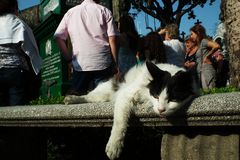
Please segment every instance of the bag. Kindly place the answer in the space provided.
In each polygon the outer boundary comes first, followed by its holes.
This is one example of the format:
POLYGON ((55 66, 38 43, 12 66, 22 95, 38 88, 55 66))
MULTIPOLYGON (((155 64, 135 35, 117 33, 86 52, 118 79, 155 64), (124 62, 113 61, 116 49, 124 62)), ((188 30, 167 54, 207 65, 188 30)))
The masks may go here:
POLYGON ((220 64, 221 64, 223 60, 223 56, 222 52, 218 50, 219 51, 214 52, 209 59, 210 59, 211 62, 213 66, 216 70, 218 69, 220 64))

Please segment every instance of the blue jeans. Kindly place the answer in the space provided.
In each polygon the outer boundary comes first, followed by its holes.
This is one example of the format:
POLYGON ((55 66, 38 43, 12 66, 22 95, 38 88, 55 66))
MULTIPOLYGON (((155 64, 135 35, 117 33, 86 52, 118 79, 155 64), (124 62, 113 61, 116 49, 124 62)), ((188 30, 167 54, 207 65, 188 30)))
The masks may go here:
POLYGON ((73 75, 72 82, 71 86, 67 94, 81 95, 85 94, 89 91, 95 88, 100 82, 104 82, 110 79, 114 74, 113 70, 113 66, 111 66, 103 70, 95 71, 73 71, 73 75))
POLYGON ((28 78, 28 71, 22 69, 16 68, 1 68, 0 71, 0 106, 7 106, 24 105, 27 103, 26 92, 27 92, 26 89, 27 85, 29 85, 27 80, 28 78))

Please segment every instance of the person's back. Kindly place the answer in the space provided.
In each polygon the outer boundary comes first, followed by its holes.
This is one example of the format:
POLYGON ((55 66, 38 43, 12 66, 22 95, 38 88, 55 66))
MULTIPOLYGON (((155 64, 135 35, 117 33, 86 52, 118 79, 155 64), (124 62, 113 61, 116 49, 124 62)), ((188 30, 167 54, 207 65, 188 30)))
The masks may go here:
POLYGON ((97 4, 97 0, 84 0, 81 4, 76 6, 72 8, 65 14, 56 31, 54 36, 59 47, 61 51, 67 62, 72 63, 74 71, 73 74, 73 81, 72 85, 70 89, 81 94, 88 90, 89 82, 94 80, 93 84, 94 88, 100 81, 107 78, 112 75, 111 71, 114 64, 117 64, 117 52, 116 37, 118 34, 112 15, 111 11, 105 7, 97 4), (72 46, 72 53, 70 53, 65 43, 69 36, 72 46), (106 75, 97 73, 101 71, 107 74, 106 75))
POLYGON ((128 15, 124 15, 120 17, 119 29, 120 33, 119 40, 119 45, 118 60, 118 64, 121 76, 123 76, 129 69, 135 65, 137 61, 136 58, 136 53, 137 51, 139 38, 137 30, 136 30, 134 21, 132 17, 128 15))
POLYGON ((182 67, 184 64, 184 46, 182 42, 181 42, 177 39, 172 39, 170 40, 164 40, 163 43, 165 44, 166 50, 166 55, 168 63, 176 65, 180 67, 182 67))
POLYGON ((166 48, 166 52, 167 62, 171 64, 178 65, 176 66, 182 67, 184 66, 184 62, 185 48, 183 43, 179 41, 178 37, 179 33, 178 26, 175 24, 168 24, 165 28, 165 29, 160 30, 159 33, 160 35, 165 34, 165 40, 162 42, 165 44, 166 48))
POLYGON ((41 68, 42 61, 38 51, 38 48, 34 36, 30 27, 21 20, 18 16, 18 5, 17 0, 2 0, 0 7, 0 44, 0 102, 0 106, 5 105, 11 105, 9 106, 18 105, 23 105, 28 103, 29 99, 30 90, 32 91, 29 86, 30 76, 32 79, 34 75, 31 71, 33 70, 37 75, 41 68))
POLYGON ((137 63, 140 64, 146 61, 151 61, 155 63, 167 63, 165 48, 164 44, 163 43, 162 37, 156 32, 150 32, 145 36, 140 39, 138 51, 136 56, 137 58, 137 63))
MULTIPOLYGON (((83 1, 81 5, 76 6, 68 11, 64 17, 64 23, 66 23, 69 36, 71 38, 71 42, 73 50, 73 64, 76 70, 81 70, 85 71, 105 69, 111 64, 111 58, 110 49, 108 41, 108 36, 112 36, 115 32, 113 27, 111 31, 107 27, 106 21, 112 21, 110 13, 107 8, 97 4, 90 1, 83 1)), ((57 29, 55 36, 59 36, 57 29)), ((59 35, 65 39, 66 39, 65 35, 59 35)))

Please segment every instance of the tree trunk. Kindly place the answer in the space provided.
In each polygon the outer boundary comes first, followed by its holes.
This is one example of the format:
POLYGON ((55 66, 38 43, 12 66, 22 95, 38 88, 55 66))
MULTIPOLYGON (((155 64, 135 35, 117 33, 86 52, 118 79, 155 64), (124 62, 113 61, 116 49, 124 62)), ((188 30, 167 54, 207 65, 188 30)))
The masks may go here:
POLYGON ((128 0, 114 0, 113 2, 112 0, 113 15, 115 21, 118 22, 119 22, 120 17, 125 14, 129 14, 128 13, 131 7, 130 1, 128 0))
POLYGON ((240 1, 238 0, 222 0, 221 7, 221 11, 222 17, 226 27, 226 36, 227 48, 229 52, 230 64, 230 85, 240 88, 240 18, 239 20, 240 14, 240 1))

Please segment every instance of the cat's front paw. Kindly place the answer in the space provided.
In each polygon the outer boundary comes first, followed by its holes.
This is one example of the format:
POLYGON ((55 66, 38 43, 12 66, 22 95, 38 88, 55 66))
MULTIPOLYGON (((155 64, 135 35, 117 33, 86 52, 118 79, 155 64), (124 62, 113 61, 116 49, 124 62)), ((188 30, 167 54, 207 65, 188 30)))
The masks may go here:
POLYGON ((81 96, 71 95, 67 95, 64 99, 64 104, 69 105, 67 104, 71 104, 84 103, 85 101, 85 99, 81 96))
POLYGON ((121 138, 113 136, 111 136, 106 146, 106 150, 105 151, 107 155, 110 160, 114 160, 118 158, 119 158, 120 155, 122 151, 123 145, 123 140, 121 140, 121 138))

